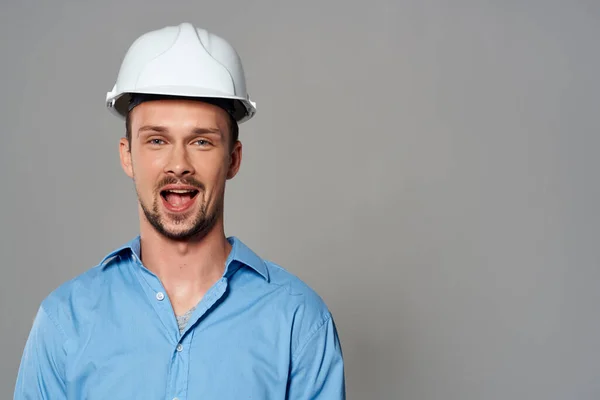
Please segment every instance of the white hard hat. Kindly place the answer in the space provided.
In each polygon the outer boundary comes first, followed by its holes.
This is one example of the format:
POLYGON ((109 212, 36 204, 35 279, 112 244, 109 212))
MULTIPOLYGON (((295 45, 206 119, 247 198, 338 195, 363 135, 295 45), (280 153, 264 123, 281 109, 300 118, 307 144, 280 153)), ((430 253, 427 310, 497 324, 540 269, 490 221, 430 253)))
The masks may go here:
POLYGON ((129 48, 124 58, 114 87, 106 96, 107 107, 117 115, 123 118, 127 115, 132 93, 214 99, 230 100, 232 105, 231 115, 240 123, 249 120, 256 112, 256 104, 251 101, 246 90, 245 76, 240 57, 234 48, 224 39, 201 28, 196 28, 189 23, 183 23, 177 26, 169 26, 143 34, 129 48))

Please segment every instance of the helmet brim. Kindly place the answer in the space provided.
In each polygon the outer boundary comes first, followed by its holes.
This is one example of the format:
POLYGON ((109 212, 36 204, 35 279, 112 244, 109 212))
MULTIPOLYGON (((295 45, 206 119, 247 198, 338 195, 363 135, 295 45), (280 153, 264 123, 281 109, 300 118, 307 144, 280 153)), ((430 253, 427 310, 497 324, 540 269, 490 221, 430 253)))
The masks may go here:
POLYGON ((146 94, 163 95, 173 97, 178 97, 195 98, 199 100, 203 98, 210 99, 227 99, 232 100, 233 107, 233 111, 232 115, 237 122, 241 123, 246 121, 253 117, 256 112, 256 104, 248 99, 231 95, 210 89, 194 87, 170 86, 159 86, 155 87, 148 87, 131 90, 127 90, 116 94, 112 93, 108 93, 106 103, 108 108, 119 117, 124 118, 128 115, 129 105, 132 94, 146 94))

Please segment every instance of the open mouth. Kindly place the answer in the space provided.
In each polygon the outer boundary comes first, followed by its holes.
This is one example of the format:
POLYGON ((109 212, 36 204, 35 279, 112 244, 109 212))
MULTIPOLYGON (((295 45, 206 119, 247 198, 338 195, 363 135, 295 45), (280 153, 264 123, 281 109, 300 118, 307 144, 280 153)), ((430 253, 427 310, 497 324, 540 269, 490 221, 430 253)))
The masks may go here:
POLYGON ((168 189, 160 192, 161 196, 170 207, 175 210, 188 208, 186 207, 191 204, 194 198, 198 195, 199 191, 195 189, 168 189))

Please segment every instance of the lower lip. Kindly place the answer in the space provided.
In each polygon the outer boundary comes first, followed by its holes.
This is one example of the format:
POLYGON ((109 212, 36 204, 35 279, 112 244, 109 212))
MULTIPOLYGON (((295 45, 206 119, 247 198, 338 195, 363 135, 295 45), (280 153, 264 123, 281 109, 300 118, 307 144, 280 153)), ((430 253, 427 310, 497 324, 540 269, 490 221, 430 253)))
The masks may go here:
POLYGON ((168 202, 166 200, 162 195, 160 197, 162 201, 164 207, 169 211, 173 213, 181 213, 186 211, 190 209, 195 203, 195 202, 199 195, 199 193, 198 193, 187 203, 179 207, 175 207, 168 202))

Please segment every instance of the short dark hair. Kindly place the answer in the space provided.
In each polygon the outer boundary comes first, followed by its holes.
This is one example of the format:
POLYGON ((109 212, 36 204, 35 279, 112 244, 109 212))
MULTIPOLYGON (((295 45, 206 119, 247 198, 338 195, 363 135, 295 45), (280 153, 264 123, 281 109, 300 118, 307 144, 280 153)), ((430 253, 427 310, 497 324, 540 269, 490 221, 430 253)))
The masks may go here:
MULTIPOLYGON (((227 112, 228 117, 228 121, 230 137, 230 150, 233 150, 233 147, 239 138, 239 126, 236 120, 227 112)), ((130 149, 131 147, 131 134, 132 136, 131 127, 131 123, 130 112, 128 112, 126 116, 125 126, 126 132, 126 138, 128 142, 130 149)))

